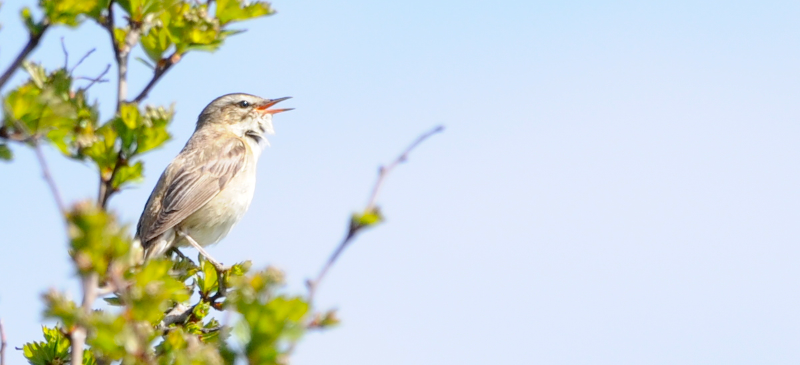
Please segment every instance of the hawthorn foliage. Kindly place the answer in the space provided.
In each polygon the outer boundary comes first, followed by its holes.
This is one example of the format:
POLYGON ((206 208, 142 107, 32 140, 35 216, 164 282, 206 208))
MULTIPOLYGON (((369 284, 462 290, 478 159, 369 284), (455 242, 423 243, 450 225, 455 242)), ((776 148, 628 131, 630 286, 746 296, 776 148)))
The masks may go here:
MULTIPOLYGON (((44 294, 44 317, 58 321, 55 327, 43 327, 43 340, 30 342, 23 346, 24 357, 33 365, 79 363, 85 364, 281 364, 286 362, 296 343, 307 331, 335 326, 338 321, 333 311, 317 312, 312 309, 313 289, 306 295, 288 295, 283 289, 283 274, 274 268, 252 271, 249 262, 241 262, 221 272, 200 257, 195 261, 177 253, 140 265, 141 249, 134 243, 128 228, 106 207, 108 200, 124 186, 141 181, 144 165, 140 157, 170 140, 168 128, 175 111, 170 107, 143 104, 149 92, 169 69, 177 65, 187 52, 214 51, 223 45, 226 39, 243 31, 229 28, 237 23, 274 14, 271 4, 261 1, 227 0, 39 0, 37 16, 27 7, 20 14, 28 33, 28 43, 0 79, 0 88, 20 69, 28 74, 28 80, 2 94, 2 122, 0 126, 0 159, 13 161, 12 145, 26 146, 39 152, 40 145, 52 145, 67 158, 95 166, 99 178, 98 199, 66 205, 60 201, 55 186, 51 187, 67 226, 68 251, 83 292, 79 303, 63 292, 53 290, 44 294), (97 102, 89 99, 88 90, 99 78, 80 84, 66 67, 49 70, 27 57, 53 26, 79 27, 88 22, 97 22, 108 34, 116 63, 118 91, 114 116, 101 121, 97 102), (128 66, 131 50, 138 46, 145 52, 152 74, 143 76, 151 80, 135 97, 127 91, 128 66), (211 314, 216 311, 235 311, 235 322, 223 325, 211 314)), ((352 216, 351 233, 381 221, 376 207, 352 216)))

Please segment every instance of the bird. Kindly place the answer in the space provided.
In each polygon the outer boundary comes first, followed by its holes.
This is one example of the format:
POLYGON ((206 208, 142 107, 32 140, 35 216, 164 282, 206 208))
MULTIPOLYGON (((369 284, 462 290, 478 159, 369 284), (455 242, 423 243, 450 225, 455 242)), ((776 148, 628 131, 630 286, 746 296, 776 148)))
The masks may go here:
POLYGON ((269 109, 274 105, 289 98, 266 99, 245 93, 233 93, 221 96, 210 102, 199 115, 195 130, 182 150, 165 169, 148 199, 137 226, 136 235, 143 249, 145 261, 161 256, 173 248, 193 246, 213 265, 219 270, 223 269, 222 265, 205 251, 203 247, 215 244, 222 240, 240 220, 249 208, 255 190, 257 162, 264 147, 269 145, 266 136, 274 134, 272 115, 294 109, 269 109))

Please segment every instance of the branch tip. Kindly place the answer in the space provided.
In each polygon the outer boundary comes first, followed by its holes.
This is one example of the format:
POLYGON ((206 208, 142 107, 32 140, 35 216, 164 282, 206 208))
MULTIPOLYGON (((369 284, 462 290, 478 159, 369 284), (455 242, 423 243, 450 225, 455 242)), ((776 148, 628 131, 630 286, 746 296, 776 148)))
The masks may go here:
MULTIPOLYGON (((388 166, 380 165, 378 171, 378 178, 374 186, 369 200, 364 212, 372 212, 377 209, 376 205, 377 197, 383 182, 390 172, 399 164, 406 161, 409 153, 421 143, 431 136, 444 130, 444 126, 440 125, 421 135, 392 162, 388 166)), ((353 239, 363 226, 354 226, 351 221, 350 225, 344 238, 331 255, 314 280, 307 279, 306 284, 309 292, 308 297, 308 301, 309 305, 313 306, 313 302, 318 286, 329 270, 335 263, 340 255, 353 239)))

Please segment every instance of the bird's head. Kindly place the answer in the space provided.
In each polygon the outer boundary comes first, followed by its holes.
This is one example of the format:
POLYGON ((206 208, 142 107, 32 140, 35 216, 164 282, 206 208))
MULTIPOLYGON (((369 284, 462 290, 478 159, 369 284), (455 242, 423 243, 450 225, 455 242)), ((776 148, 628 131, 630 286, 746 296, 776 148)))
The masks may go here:
POLYGON ((259 144, 267 142, 265 136, 274 134, 271 115, 294 109, 269 109, 279 102, 291 98, 287 97, 272 99, 266 99, 253 95, 241 93, 222 95, 207 105, 198 117, 197 129, 212 125, 225 128, 242 138, 250 138, 259 144))

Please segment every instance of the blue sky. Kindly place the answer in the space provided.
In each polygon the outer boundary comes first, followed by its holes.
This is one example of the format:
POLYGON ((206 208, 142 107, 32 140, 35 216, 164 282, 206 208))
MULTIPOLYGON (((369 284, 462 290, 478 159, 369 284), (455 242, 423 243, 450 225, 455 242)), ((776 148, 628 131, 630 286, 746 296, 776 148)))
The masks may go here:
MULTIPOLYGON (((133 225, 160 173, 185 143, 203 106, 218 95, 240 91, 270 97, 294 96, 286 105, 297 110, 275 116, 276 135, 260 161, 257 192, 249 212, 230 235, 210 252, 224 263, 250 258, 258 268, 273 264, 287 271, 290 291, 303 291, 302 281, 314 275, 343 235, 349 214, 365 204, 379 165, 394 158, 418 134, 440 123, 448 128, 422 145, 388 179, 379 201, 388 222, 362 235, 332 270, 318 293, 319 306, 339 308, 344 325, 327 333, 310 335, 298 349, 294 364, 445 364, 466 363, 618 364, 797 363, 800 320, 799 172, 800 98, 800 2, 672 1, 460 2, 276 1, 277 15, 242 25, 250 31, 233 38, 215 54, 192 53, 168 73, 147 102, 177 105, 171 143, 147 156, 145 182, 113 198, 110 206, 133 225)), ((17 147, 15 163, 2 165, 0 224, 3 234, 0 307, 11 347, 40 338, 40 293, 50 286, 76 292, 58 216, 31 152, 17 147)), ((49 34, 33 56, 53 68, 63 63, 59 39, 63 36, 73 61, 94 46, 99 49, 77 72, 96 76, 112 58, 105 33, 89 22, 78 31, 61 28, 49 34)), ((67 161, 50 151, 47 155, 63 195, 70 201, 95 196, 97 179, 90 167, 67 161)), ((8 2, 0 10, 0 67, 7 65, 25 41, 17 15, 20 4, 8 2)), ((107 118, 114 86, 102 83, 91 90, 107 118)), ((145 69, 134 65, 131 90, 139 90, 148 79, 145 69)), ((22 363, 21 354, 11 350, 13 363, 22 363)))

